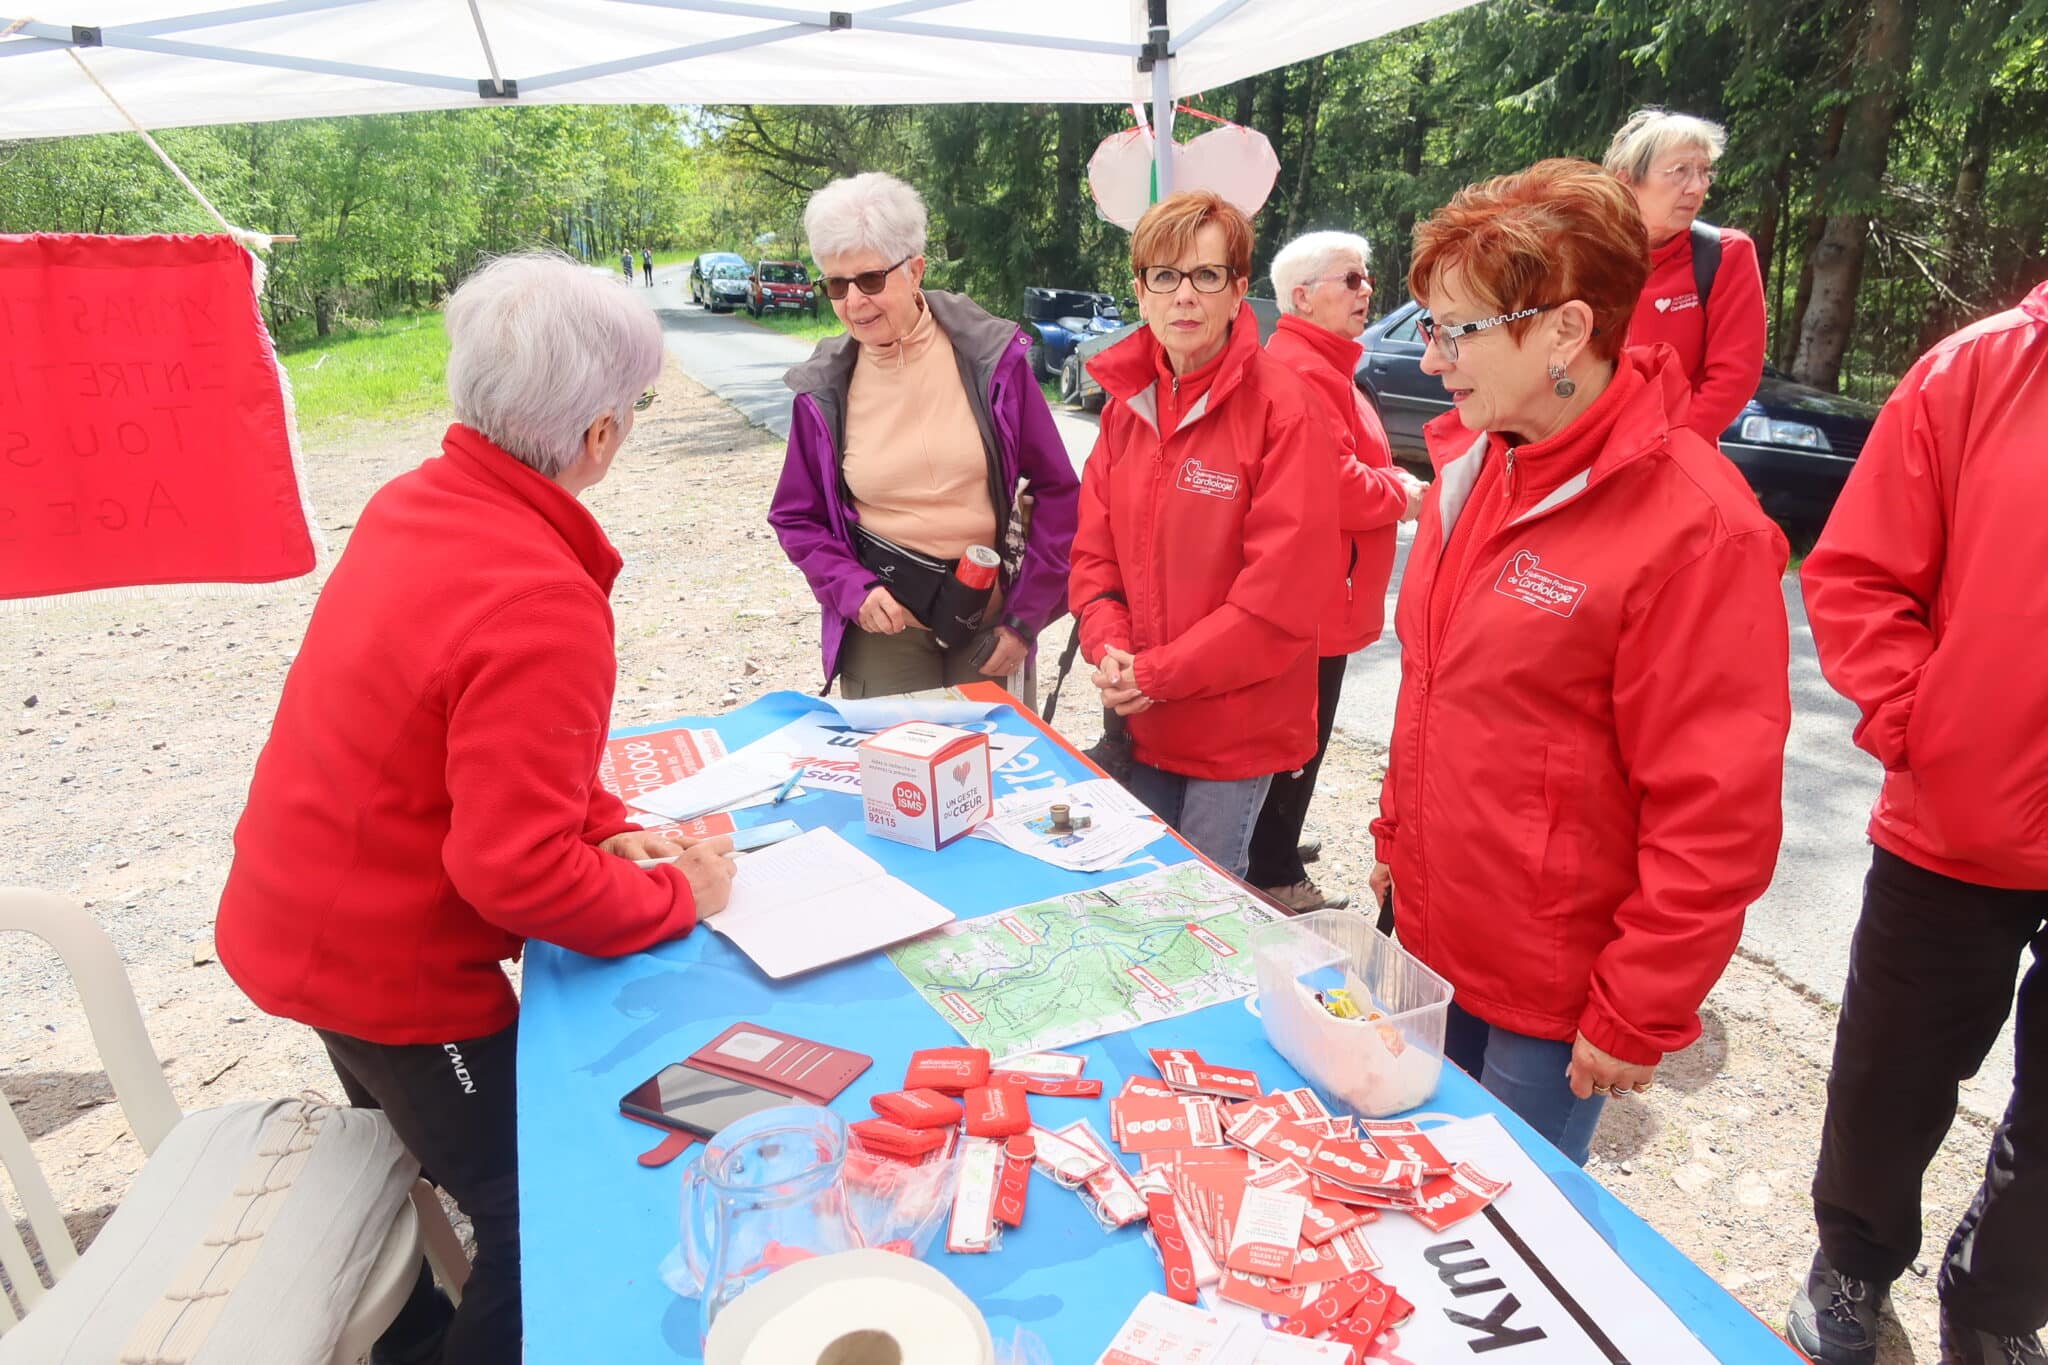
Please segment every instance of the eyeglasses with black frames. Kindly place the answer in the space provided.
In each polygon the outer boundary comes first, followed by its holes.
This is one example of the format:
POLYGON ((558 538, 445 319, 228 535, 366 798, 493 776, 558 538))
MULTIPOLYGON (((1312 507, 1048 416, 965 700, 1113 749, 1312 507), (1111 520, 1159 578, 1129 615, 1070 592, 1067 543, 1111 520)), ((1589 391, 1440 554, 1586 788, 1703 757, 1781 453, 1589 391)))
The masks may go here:
POLYGON ((1172 267, 1158 266, 1145 267, 1138 275, 1148 292, 1160 294, 1171 294, 1177 291, 1183 279, 1189 281, 1199 293, 1210 294, 1222 293, 1232 281, 1233 273, 1228 266, 1203 264, 1186 271, 1172 267))

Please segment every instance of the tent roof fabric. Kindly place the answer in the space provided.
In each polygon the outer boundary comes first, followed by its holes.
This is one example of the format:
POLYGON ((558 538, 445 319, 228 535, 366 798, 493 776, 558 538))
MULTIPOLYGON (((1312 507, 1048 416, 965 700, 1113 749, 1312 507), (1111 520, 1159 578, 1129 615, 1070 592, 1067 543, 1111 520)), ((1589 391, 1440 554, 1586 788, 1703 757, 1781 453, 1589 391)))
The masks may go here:
MULTIPOLYGON (((49 137, 122 130, 128 126, 66 52, 74 50, 138 121, 150 128, 513 103, 810 104, 1130 102, 1154 97, 1154 80, 1140 70, 1149 33, 1147 0, 830 0, 836 11, 739 0, 277 0, 229 5, 205 0, 0 0, 0 78, 0 138, 49 137)), ((1172 96, 1184 96, 1389 32, 1468 4, 1474 0, 1167 0, 1171 55, 1165 66, 1172 96)))

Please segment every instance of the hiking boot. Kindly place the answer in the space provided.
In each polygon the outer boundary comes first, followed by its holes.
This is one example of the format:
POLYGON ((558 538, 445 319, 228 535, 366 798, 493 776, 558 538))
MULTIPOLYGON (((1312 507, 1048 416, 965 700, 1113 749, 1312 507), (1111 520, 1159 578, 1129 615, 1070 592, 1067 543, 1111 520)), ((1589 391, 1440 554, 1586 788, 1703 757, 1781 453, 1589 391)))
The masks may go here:
POLYGON ((1297 848, 1297 855, 1300 861, 1305 864, 1319 860, 1324 842, 1320 839, 1302 841, 1297 848))
POLYGON ((1816 1251, 1805 1284, 1795 1296, 1787 1317, 1787 1334, 1792 1343, 1819 1365, 1875 1365, 1880 1315, 1889 1305, 1889 1288, 1840 1274, 1816 1251))
POLYGON ((2030 1333, 2020 1336, 2000 1336, 1954 1323, 1945 1310, 1940 1315, 1940 1365, 2048 1365, 2048 1357, 2038 1333, 2030 1333))
POLYGON ((1289 885, 1260 888, 1262 894, 1294 915, 1329 907, 1329 901, 1321 890, 1310 879, 1304 878, 1289 885))

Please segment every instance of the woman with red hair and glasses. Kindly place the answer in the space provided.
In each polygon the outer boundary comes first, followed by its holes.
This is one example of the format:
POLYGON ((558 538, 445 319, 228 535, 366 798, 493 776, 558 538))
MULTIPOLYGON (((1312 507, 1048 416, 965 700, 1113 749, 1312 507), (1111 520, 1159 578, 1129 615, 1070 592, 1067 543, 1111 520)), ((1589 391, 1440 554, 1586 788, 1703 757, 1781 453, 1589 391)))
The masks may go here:
POLYGON ((1587 162, 1554 160, 1465 189, 1418 230, 1408 286, 1424 307, 1425 370, 1441 378, 1455 407, 1424 429, 1437 477, 1420 518, 1395 616, 1404 666, 1377 836, 1376 890, 1391 881, 1402 942, 1455 987, 1446 1053, 1574 1160, 1584 1163, 1605 1096, 1649 1088, 1660 1060, 1698 1037, 1697 1009, 1736 948, 1746 907, 1769 885, 1779 842, 1782 753, 1789 723, 1788 628, 1780 581, 1789 549, 1732 466, 1685 422, 1689 383, 1667 351, 1621 348, 1648 266, 1643 223, 1629 189, 1587 162))
POLYGON ((1256 320, 1244 305, 1253 236, 1246 215, 1214 193, 1185 191, 1153 205, 1133 231, 1132 264, 1144 327, 1094 359, 1088 367, 1111 398, 1083 476, 1068 595, 1104 706, 1126 719, 1134 762, 1127 785, 1209 859, 1240 877, 1245 873, 1252 832, 1273 774, 1300 768, 1317 753, 1317 629, 1337 573, 1336 473, 1320 436, 1324 424, 1301 378, 1261 348, 1256 320))

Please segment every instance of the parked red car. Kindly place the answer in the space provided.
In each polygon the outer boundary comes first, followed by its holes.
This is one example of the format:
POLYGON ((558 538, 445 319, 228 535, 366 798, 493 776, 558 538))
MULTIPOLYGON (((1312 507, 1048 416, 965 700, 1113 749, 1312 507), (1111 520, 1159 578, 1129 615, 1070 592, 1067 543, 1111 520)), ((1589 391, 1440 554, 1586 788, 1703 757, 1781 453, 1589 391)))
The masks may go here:
POLYGON ((808 312, 814 319, 818 314, 817 293, 804 265, 800 262, 762 260, 755 264, 749 275, 747 309, 755 318, 770 310, 783 308, 808 312))

